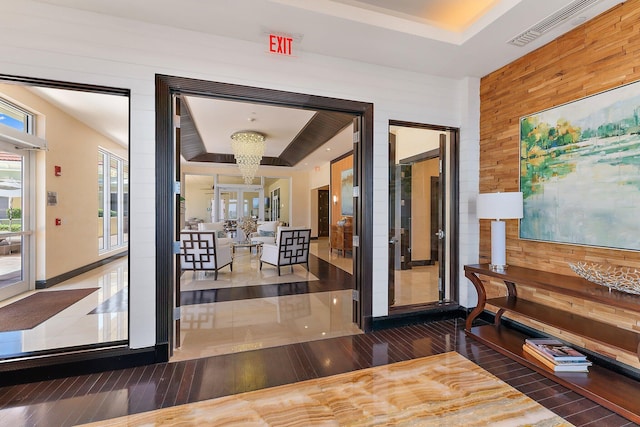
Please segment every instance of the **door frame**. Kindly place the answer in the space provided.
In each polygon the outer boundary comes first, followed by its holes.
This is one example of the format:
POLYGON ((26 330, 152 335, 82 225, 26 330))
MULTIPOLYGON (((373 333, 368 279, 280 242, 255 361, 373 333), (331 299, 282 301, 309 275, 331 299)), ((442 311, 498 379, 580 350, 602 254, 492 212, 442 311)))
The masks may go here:
POLYGON ((358 197, 354 206, 359 218, 354 224, 354 235, 359 236, 359 246, 354 252, 354 285, 359 294, 357 325, 364 330, 371 330, 372 296, 372 242, 373 218, 369 213, 373 211, 373 198, 365 196, 373 193, 373 104, 369 103, 291 92, 182 77, 157 74, 155 79, 156 107, 156 243, 156 348, 159 359, 168 360, 173 347, 173 326, 174 316, 173 303, 175 283, 175 255, 173 251, 177 228, 176 207, 179 194, 175 191, 176 176, 180 176, 179 156, 173 135, 174 121, 172 103, 173 96, 190 95, 314 110, 337 111, 354 115, 361 122, 360 141, 354 154, 354 163, 358 164, 354 171, 354 186, 359 185, 359 193, 366 197, 358 197))
POLYGON ((330 193, 329 189, 317 189, 317 194, 318 212, 323 208, 326 210, 326 217, 321 217, 319 213, 318 213, 318 238, 323 237, 329 237, 330 222, 329 218, 330 200, 330 193), (323 234, 323 231, 327 233, 323 234))
POLYGON ((15 282, 4 286, 0 288, 0 302, 10 298, 35 289, 35 233, 34 233, 36 221, 35 208, 35 181, 36 169, 35 152, 31 150, 24 150, 17 147, 15 145, 11 146, 4 142, 0 142, 0 151, 15 155, 21 157, 21 189, 22 193, 21 198, 22 204, 20 208, 21 212, 22 230, 18 232, 10 232, 6 233, 1 237, 12 237, 21 236, 20 259, 20 268, 21 280, 15 282))
MULTIPOLYGON (((448 202, 448 215, 444 217, 442 225, 447 225, 448 232, 446 256, 449 260, 447 270, 444 265, 440 265, 442 282, 438 284, 441 297, 447 285, 451 287, 450 302, 457 304, 459 297, 458 277, 459 255, 459 242, 457 238, 459 234, 459 150, 460 132, 459 128, 445 126, 395 120, 389 120, 388 126, 415 128, 439 132, 449 132, 450 138, 447 162, 449 174, 448 187, 441 182, 440 189, 445 192, 444 196, 448 202)), ((425 311, 425 304, 410 306, 391 307, 391 286, 390 288, 389 308, 398 312, 417 311, 425 311)), ((389 165, 395 155, 395 146, 391 140, 391 133, 389 133, 390 138, 389 149, 389 165)), ((391 267, 391 257, 390 255, 389 268, 389 282, 393 282, 391 267)), ((390 244, 393 237, 390 234, 390 244)), ((441 161, 444 156, 440 153, 441 161)))

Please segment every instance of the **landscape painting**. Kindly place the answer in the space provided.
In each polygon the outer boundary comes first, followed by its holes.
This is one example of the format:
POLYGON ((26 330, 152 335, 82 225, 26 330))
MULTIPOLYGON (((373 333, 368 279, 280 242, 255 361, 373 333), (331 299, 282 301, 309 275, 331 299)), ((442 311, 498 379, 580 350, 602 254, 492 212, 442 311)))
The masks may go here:
POLYGON ((353 216, 353 169, 350 169, 341 171, 341 215, 353 216))
POLYGON ((640 134, 640 83, 634 83, 521 118, 520 123, 521 162, 520 188, 524 196, 524 216, 520 223, 520 237, 526 239, 632 250, 640 250, 640 134))

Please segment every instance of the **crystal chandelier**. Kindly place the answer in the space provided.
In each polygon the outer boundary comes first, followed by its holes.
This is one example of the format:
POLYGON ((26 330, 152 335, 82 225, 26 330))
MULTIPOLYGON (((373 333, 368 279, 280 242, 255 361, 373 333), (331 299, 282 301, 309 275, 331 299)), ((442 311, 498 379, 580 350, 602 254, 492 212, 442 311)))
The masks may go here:
POLYGON ((254 177, 262 158, 264 154, 265 142, 265 135, 261 133, 253 131, 239 131, 231 135, 232 142, 231 144, 236 162, 242 174, 245 184, 250 185, 253 181, 254 177))

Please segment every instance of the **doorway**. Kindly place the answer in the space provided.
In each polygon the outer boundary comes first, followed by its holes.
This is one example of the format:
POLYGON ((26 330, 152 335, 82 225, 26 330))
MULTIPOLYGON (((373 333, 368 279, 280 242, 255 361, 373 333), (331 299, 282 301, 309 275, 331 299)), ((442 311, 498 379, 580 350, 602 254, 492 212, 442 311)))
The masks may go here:
POLYGON ((457 225, 456 178, 457 129, 401 122, 391 122, 389 134, 390 149, 389 162, 389 313, 425 310, 432 306, 453 303, 457 298, 450 278, 454 277, 456 242, 448 236, 454 236, 457 225))
POLYGON ((110 351, 126 351, 128 346, 128 224, 129 90, 64 82, 3 75, 0 79, 0 157, 0 301, 3 307, 11 306, 22 315, 11 316, 14 320, 24 319, 31 323, 5 324, 0 334, 1 356, 8 364, 33 364, 35 359, 44 361, 55 352, 63 361, 72 351, 75 359, 84 352, 110 347, 110 351), (56 302, 54 295, 65 297, 56 302))
POLYGON ((20 150, 15 147, 15 143, 10 145, 0 141, 0 157, 3 161, 3 166, 0 170, 0 301, 30 290, 30 280, 32 269, 30 258, 31 248, 29 243, 32 232, 31 227, 28 221, 23 222, 22 218, 31 218, 31 201, 30 191, 32 179, 30 169, 35 154, 31 151, 20 150))
POLYGON ((318 237, 329 237, 329 189, 322 189, 318 191, 318 237))
MULTIPOLYGON (((177 275, 178 255, 171 251, 179 229, 176 213, 179 209, 180 193, 174 191, 180 179, 180 165, 176 153, 180 153, 178 142, 179 129, 174 129, 173 110, 174 100, 182 95, 195 95, 202 97, 230 99, 235 101, 274 105, 339 114, 348 114, 355 118, 354 161, 354 186, 359 188, 359 194, 372 194, 373 170, 373 104, 367 103, 221 83, 158 75, 156 79, 156 136, 158 141, 156 155, 156 179, 157 226, 156 245, 157 324, 156 347, 168 359, 174 345, 174 320, 179 320, 179 312, 175 311, 175 283, 177 275)), ((354 248, 353 301, 354 320, 361 329, 366 329, 371 317, 371 301, 372 217, 358 214, 362 212, 370 212, 373 208, 371 197, 354 197, 354 233, 359 239, 359 245, 354 248)))

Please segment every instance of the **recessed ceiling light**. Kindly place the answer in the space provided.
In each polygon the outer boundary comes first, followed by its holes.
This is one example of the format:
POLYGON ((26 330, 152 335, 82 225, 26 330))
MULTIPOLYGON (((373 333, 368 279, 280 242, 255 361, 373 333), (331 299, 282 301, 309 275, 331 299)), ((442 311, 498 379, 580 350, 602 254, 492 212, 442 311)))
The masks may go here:
POLYGON ((331 151, 331 148, 326 148, 326 151, 331 151))

